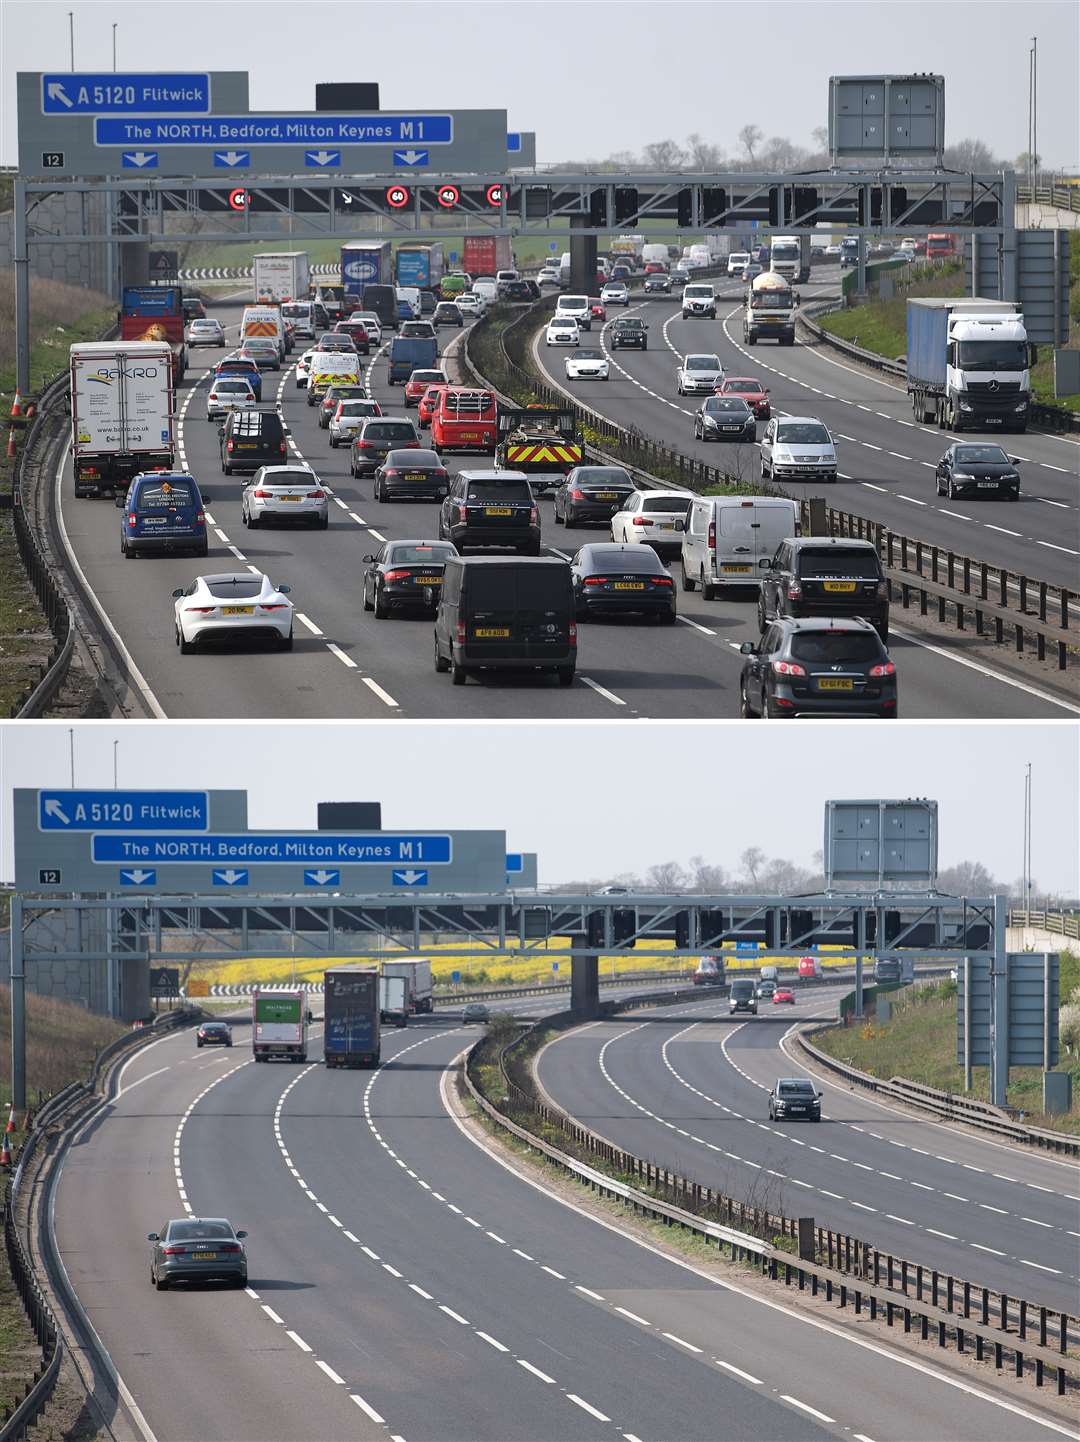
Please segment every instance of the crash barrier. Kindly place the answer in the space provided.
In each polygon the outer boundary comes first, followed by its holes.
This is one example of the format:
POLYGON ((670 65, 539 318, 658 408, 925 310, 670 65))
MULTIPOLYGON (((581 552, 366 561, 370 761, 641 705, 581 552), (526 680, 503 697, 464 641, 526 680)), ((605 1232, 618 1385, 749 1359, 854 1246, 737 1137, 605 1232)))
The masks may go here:
POLYGON ((1045 205, 1053 208, 1080 212, 1080 184, 1067 185, 1050 184, 1033 186, 1019 185, 1017 189, 1017 204, 1036 204, 1045 205))
MULTIPOLYGON (((1030 643, 1039 661, 1056 660, 1057 670, 1066 670, 1070 650, 1080 646, 1080 633, 1073 610, 1080 592, 957 553, 949 548, 897 533, 881 522, 824 505, 825 535, 872 541, 885 569, 892 601, 899 600, 905 611, 916 604, 923 617, 933 608, 940 624, 953 620, 957 631, 965 631, 970 623, 976 636, 1014 647, 1017 654, 1024 654, 1030 643)), ((811 501, 801 501, 803 528, 810 531, 811 501)))
MULTIPOLYGON (((801 310, 797 317, 797 324, 803 326, 815 340, 869 367, 906 381, 906 364, 866 349, 831 333, 818 323, 822 316, 843 308, 843 304, 835 302, 821 302, 801 310)), ((1080 432, 1080 414, 1068 411, 1063 408, 1033 401, 1029 408, 1029 418, 1039 426, 1054 432, 1080 432)))
MULTIPOLYGON (((945 1119, 960 1122, 1012 1141, 1080 1159, 1080 1137, 1026 1125, 1006 1110, 978 1100, 943 1091, 898 1077, 886 1080, 872 1076, 832 1056, 815 1045, 808 1035, 800 1031, 795 1036, 796 1043, 808 1058, 837 1075, 848 1083, 894 1099, 945 1119)), ((814 1035, 826 1031, 826 1027, 818 1027, 814 1035)))
MULTIPOLYGON (((462 1077, 472 1099, 493 1123, 527 1143, 595 1193, 617 1199, 633 1211, 731 1248, 732 1259, 753 1264, 763 1277, 860 1314, 866 1310, 872 1323, 881 1314, 889 1327, 902 1322, 906 1335, 917 1325, 920 1339, 953 1348, 1002 1369, 1010 1353, 1016 1377, 1032 1376, 1041 1388, 1048 1367, 1055 1373, 1058 1396, 1078 1383, 1080 1360, 1068 1354, 1076 1339, 1076 1319, 1067 1313, 1006 1294, 879 1249, 848 1234, 815 1225, 812 1218, 791 1218, 732 1198, 616 1146, 538 1097, 530 1063, 521 1053, 539 1027, 564 1029, 576 1023, 571 1013, 530 1026, 496 1053, 503 1098, 494 1104, 485 1093, 475 1068, 489 1042, 483 1038, 468 1050, 462 1077), (588 1165, 534 1132, 538 1124, 559 1132, 618 1176, 588 1165), (650 1189, 647 1193, 617 1179, 627 1175, 650 1189)), ((614 1015, 633 1003, 607 1003, 604 1011, 614 1015)))
POLYGON ((47 562, 27 520, 23 504, 23 479, 32 469, 43 464, 50 438, 42 420, 56 414, 62 406, 67 392, 68 381, 66 371, 46 384, 38 396, 30 398, 35 409, 24 443, 18 450, 15 460, 11 501, 14 536, 26 574, 45 615, 53 638, 52 650, 37 682, 10 709, 9 715, 22 719, 39 718, 57 694, 67 676, 74 648, 76 632, 73 614, 54 579, 47 562))
POLYGON ((79 1104, 97 1090, 106 1066, 119 1055, 144 1044, 148 1037, 159 1035, 187 1024, 196 1013, 184 1011, 171 1013, 145 1029, 122 1036, 98 1052, 87 1083, 72 1083, 50 1098, 27 1123, 29 1132, 19 1153, 17 1169, 5 1187, 3 1202, 4 1242, 11 1273, 43 1355, 41 1363, 21 1402, 0 1422, 0 1442, 23 1442, 41 1415, 55 1387, 64 1352, 64 1342, 53 1311, 42 1287, 27 1243, 20 1234, 15 1218, 30 1165, 40 1145, 79 1104))
POLYGON ((1075 912, 1041 911, 1015 909, 1009 911, 1007 925, 1011 928, 1028 928, 1047 931, 1073 939, 1080 939, 1080 914, 1075 912))

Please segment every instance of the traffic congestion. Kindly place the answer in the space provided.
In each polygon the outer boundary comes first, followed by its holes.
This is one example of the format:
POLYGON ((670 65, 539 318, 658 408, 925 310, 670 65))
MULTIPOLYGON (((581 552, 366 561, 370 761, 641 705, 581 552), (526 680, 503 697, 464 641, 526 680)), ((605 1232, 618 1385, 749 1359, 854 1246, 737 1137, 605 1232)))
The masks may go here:
MULTIPOLYGON (((800 507, 754 482, 836 483, 838 439, 821 418, 774 410, 768 368, 733 371, 717 351, 676 353, 670 394, 690 400, 692 436, 723 451, 725 468, 751 483, 706 498, 588 458, 572 411, 534 405, 511 412, 488 390, 464 383, 463 344, 469 328, 494 305, 524 305, 554 291, 555 313, 536 335, 540 352, 564 351, 560 380, 568 398, 610 378, 616 352, 648 349, 650 320, 644 297, 670 298, 689 327, 715 322, 718 296, 709 258, 646 245, 647 256, 602 258, 594 296, 569 292, 566 262, 523 277, 502 244, 491 247, 491 274, 440 270, 429 245, 398 253, 396 283, 389 246, 345 246, 341 285, 310 281, 304 298, 267 295, 256 267, 255 300, 228 296, 216 307, 184 298, 191 365, 212 362, 179 397, 179 464, 115 489, 124 557, 184 551, 216 560, 171 589, 172 638, 180 654, 257 656, 259 646, 291 650, 296 634, 324 635, 309 599, 320 542, 300 540, 301 530, 361 530, 361 548, 342 602, 351 620, 328 647, 358 664, 369 619, 425 620, 434 628, 428 650, 403 637, 401 663, 493 689, 574 685, 593 634, 628 633, 619 653, 649 672, 666 650, 645 638, 655 627, 676 625, 738 654, 739 671, 712 715, 897 717, 902 658, 893 653, 888 582, 875 550, 868 543, 800 536, 800 507), (233 507, 242 529, 294 533, 258 567, 221 524, 233 507), (477 579, 451 600, 443 578, 453 556, 477 579), (257 590, 247 596, 227 594, 240 559, 257 590), (202 402, 212 450, 194 436, 193 414, 202 402), (371 501, 378 520, 360 514, 371 501)), ((1000 446, 950 446, 939 465, 937 490, 1017 494, 1017 465, 1000 446)), ((757 324, 782 345, 798 296, 789 282, 747 260, 733 276, 743 285, 746 329, 757 324)), ((586 683, 596 696, 615 696, 590 667, 586 683)), ((709 658, 701 655, 695 668, 708 679, 709 658)))

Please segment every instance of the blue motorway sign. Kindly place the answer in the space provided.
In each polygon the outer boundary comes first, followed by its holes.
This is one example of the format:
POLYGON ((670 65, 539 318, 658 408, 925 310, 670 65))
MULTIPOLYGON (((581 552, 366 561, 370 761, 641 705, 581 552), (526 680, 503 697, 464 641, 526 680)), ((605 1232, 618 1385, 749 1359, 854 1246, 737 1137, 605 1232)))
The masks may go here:
POLYGON ((169 791, 61 790, 38 791, 38 822, 40 830, 74 832, 159 831, 164 832, 206 830, 209 824, 208 795, 206 791, 169 791))
POLYGON ((321 149, 316 151, 305 151, 305 165, 309 167, 324 168, 342 166, 341 150, 333 150, 321 149))
POLYGON ((120 870, 119 875, 119 882, 121 886, 137 886, 152 888, 156 885, 156 870, 151 868, 136 868, 127 870, 120 870))
POLYGON ((58 72, 41 74, 41 101, 43 114, 66 115, 150 114, 155 113, 182 114, 204 114, 210 112, 210 76, 206 73, 85 73, 58 72))
POLYGON ((426 869, 412 868, 392 870, 392 886, 397 887, 404 887, 409 888, 424 887, 428 886, 429 874, 426 869))
POLYGON ((393 155, 394 166, 410 167, 427 166, 429 162, 429 150, 411 148, 406 150, 394 150, 393 155))
POLYGON ((520 132, 508 132, 507 137, 507 150, 511 153, 519 153, 522 149, 522 140, 520 132))
POLYGON ((506 858, 506 871, 509 873, 521 873, 524 869, 524 858, 522 853, 507 853, 506 858))
POLYGON ((289 145, 322 147, 348 145, 402 146, 421 141, 425 145, 447 145, 453 142, 453 117, 449 114, 391 115, 383 114, 334 116, 326 114, 272 115, 255 113, 235 116, 212 115, 189 119, 182 115, 144 116, 137 118, 98 116, 94 122, 94 141, 97 146, 216 146, 289 145))
POLYGON ((245 150, 230 149, 223 151, 213 151, 213 163, 215 167, 220 168, 250 167, 251 161, 251 151, 245 150))
POLYGON ((121 156, 122 167, 139 169, 156 168, 158 164, 158 152, 140 149, 132 151, 122 151, 121 156))
POLYGON ((448 834, 406 835, 389 833, 353 834, 319 833, 274 834, 252 832, 235 834, 182 835, 94 834, 91 838, 91 859, 93 863, 211 865, 257 864, 311 866, 324 863, 334 865, 445 865, 452 861, 452 837, 448 834))

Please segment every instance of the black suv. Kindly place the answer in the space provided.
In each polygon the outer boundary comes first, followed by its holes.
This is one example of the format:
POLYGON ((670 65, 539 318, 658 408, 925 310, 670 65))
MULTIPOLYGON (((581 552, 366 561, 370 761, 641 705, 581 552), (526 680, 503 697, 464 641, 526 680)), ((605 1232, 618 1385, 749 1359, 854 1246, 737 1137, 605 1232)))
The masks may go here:
POLYGON ((254 471, 266 464, 280 464, 286 459, 289 430, 276 410, 252 410, 229 412, 219 432, 221 468, 225 475, 230 475, 235 471, 254 471))
POLYGON ((769 1121, 799 1117, 819 1122, 821 1118, 821 1093, 817 1092, 812 1081, 806 1078, 782 1078, 777 1081, 769 1095, 769 1121))
POLYGON ((636 348, 648 350, 648 325, 640 319, 629 317, 621 317, 613 323, 610 333, 610 342, 612 351, 622 348, 636 348))
POLYGON ((861 617, 839 618, 779 619, 769 624, 758 646, 746 641, 739 649, 746 658, 740 682, 740 713, 744 718, 759 715, 769 718, 802 715, 868 715, 894 719, 898 713, 896 668, 874 627, 861 617))
POLYGON ((864 617, 871 621, 884 641, 888 640, 889 590, 876 547, 871 542, 821 537, 801 537, 782 541, 762 581, 758 607, 758 623, 761 633, 771 621, 785 617, 864 617))
POLYGON ((528 479, 524 473, 512 471, 467 471, 459 472, 442 504, 439 522, 439 539, 452 541, 461 553, 471 547, 490 546, 512 548, 524 554, 539 556, 541 547, 541 527, 539 514, 528 479))

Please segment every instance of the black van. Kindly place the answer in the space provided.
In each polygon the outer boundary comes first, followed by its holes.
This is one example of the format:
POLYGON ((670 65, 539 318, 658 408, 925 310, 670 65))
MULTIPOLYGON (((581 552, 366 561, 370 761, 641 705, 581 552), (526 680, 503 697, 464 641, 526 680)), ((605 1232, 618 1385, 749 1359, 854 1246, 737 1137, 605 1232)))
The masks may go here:
POLYGON ((265 465, 283 464, 287 456, 287 438, 290 432, 277 410, 250 409, 230 412, 219 430, 221 467, 224 474, 230 475, 235 471, 254 471, 265 465))
POLYGON ((388 285, 376 285, 365 286, 362 297, 362 310, 376 313, 383 329, 397 329, 399 316, 395 287, 388 285))
POLYGON ((482 669, 556 670, 561 685, 570 686, 575 674, 577 641, 571 573, 568 564, 559 558, 467 557, 451 556, 446 562, 434 633, 434 659, 436 672, 451 671, 454 685, 464 685, 469 674, 482 669))

